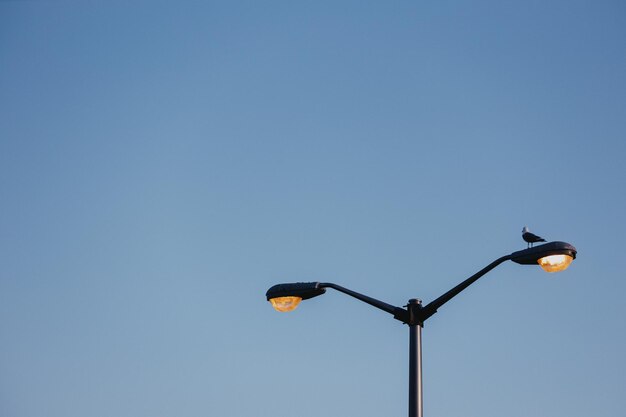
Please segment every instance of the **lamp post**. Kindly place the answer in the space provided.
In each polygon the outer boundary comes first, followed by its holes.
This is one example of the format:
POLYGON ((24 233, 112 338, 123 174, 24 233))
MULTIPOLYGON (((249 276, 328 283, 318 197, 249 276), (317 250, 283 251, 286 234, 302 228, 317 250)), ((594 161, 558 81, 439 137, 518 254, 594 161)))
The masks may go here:
POLYGON ((575 258, 577 253, 576 248, 569 243, 556 241, 514 252, 510 254, 499 258, 436 299, 424 306, 419 299, 411 299, 403 309, 332 283, 310 282, 287 283, 274 285, 266 292, 266 297, 277 311, 286 312, 294 310, 301 301, 324 294, 327 288, 331 288, 355 298, 393 315, 394 319, 409 325, 409 417, 423 417, 422 362, 421 330, 425 321, 437 312, 439 308, 495 267, 508 260, 525 265, 540 265, 546 272, 558 272, 566 269, 575 258))

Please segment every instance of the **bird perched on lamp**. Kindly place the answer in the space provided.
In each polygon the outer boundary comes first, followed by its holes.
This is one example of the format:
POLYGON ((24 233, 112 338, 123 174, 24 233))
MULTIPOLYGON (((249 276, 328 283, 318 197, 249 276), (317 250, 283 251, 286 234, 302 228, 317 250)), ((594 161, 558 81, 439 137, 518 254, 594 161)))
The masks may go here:
POLYGON ((532 247, 534 243, 539 242, 545 242, 546 240, 541 237, 534 234, 529 231, 528 227, 524 226, 524 227, 522 231, 522 237, 524 241, 528 243, 528 248, 532 247))

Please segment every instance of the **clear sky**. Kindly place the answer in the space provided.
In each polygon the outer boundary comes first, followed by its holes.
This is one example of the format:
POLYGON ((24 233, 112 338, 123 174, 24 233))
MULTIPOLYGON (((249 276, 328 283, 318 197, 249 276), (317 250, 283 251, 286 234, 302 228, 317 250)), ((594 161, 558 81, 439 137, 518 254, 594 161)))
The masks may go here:
POLYGON ((626 281, 622 246, 626 232, 626 7, 623 1, 235 1, 213 2, 0 0, 0 415, 4 417, 402 416, 407 414, 408 329, 386 314, 334 291, 304 303, 293 314, 276 313, 263 296, 271 284, 294 281, 331 281, 400 306, 415 297, 427 303, 501 255, 526 247, 520 233, 524 225, 549 240, 565 240, 577 246, 580 255, 567 272, 547 275, 540 268, 504 263, 443 308, 423 328, 425 416, 448 417, 611 417, 624 415, 626 384, 626 281))

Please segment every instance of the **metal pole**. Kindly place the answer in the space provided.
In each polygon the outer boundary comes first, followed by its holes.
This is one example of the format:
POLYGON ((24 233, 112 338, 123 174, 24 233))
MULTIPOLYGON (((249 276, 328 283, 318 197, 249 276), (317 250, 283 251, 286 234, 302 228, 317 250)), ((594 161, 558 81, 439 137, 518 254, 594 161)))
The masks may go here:
POLYGON ((421 336, 422 324, 417 324, 409 325, 410 334, 409 353, 409 417, 423 417, 423 401, 422 368, 422 347, 421 336))

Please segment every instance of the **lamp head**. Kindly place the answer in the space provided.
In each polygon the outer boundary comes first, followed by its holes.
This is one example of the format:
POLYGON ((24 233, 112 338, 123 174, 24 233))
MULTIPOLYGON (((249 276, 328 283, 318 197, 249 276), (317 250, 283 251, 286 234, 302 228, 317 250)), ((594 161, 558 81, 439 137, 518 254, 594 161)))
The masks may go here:
POLYGON ((293 311, 299 304, 303 300, 315 297, 325 293, 325 289, 320 287, 320 282, 301 283, 288 283, 273 285, 266 293, 267 300, 271 302, 272 306, 278 311, 285 312, 293 311))
POLYGON ((511 260, 519 264, 538 264, 547 272, 558 272, 567 269, 571 263, 576 257, 577 251, 575 247, 568 243, 564 242, 556 241, 515 252, 510 255, 511 260))

